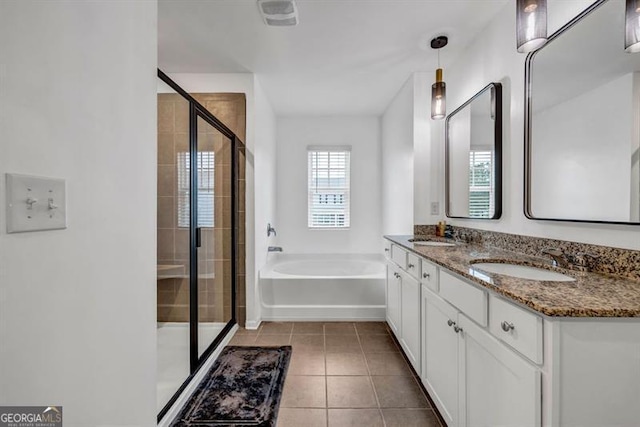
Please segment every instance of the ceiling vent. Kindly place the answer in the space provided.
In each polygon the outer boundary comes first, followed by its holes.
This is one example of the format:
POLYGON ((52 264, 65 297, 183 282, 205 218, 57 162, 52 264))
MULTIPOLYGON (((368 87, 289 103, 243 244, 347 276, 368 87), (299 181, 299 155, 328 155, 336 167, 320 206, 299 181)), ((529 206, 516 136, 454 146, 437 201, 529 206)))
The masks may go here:
POLYGON ((298 12, 296 4, 294 0, 258 0, 258 6, 265 23, 270 26, 293 26, 297 25, 299 21, 298 16, 298 12))

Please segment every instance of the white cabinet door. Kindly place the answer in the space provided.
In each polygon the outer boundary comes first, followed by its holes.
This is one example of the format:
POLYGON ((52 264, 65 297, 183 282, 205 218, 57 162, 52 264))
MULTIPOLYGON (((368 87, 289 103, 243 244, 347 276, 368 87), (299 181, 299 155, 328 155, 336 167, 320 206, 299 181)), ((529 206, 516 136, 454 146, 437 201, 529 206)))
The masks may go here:
POLYGON ((417 280, 403 272, 401 283, 401 338, 400 342, 407 356, 417 373, 420 374, 421 369, 420 365, 421 361, 420 354, 421 350, 420 299, 420 284, 417 280))
POLYGON ((495 338, 468 319, 460 314, 458 324, 462 329, 460 333, 460 355, 459 384, 460 416, 459 425, 463 427, 498 427, 502 426, 537 427, 541 426, 541 374, 537 368, 508 348, 495 338))
POLYGON ((387 264, 386 303, 386 316, 388 324, 398 339, 401 339, 401 319, 400 315, 401 305, 401 277, 398 269, 391 264, 387 264))
POLYGON ((424 352, 422 379, 424 384, 444 419, 448 427, 456 427, 458 423, 458 335, 454 329, 458 314, 456 309, 430 290, 423 286, 422 308, 424 352))

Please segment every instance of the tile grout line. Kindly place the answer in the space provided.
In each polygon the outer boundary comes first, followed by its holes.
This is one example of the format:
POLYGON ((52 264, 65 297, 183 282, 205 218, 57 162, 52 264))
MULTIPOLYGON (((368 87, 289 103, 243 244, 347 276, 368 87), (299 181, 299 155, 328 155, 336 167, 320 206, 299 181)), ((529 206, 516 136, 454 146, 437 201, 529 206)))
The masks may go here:
POLYGON ((325 376, 324 374, 325 386, 325 416, 326 414, 325 425, 328 427, 329 423, 329 417, 328 386, 328 368, 327 363, 326 340, 326 336, 325 325, 324 322, 322 326, 323 336, 323 355, 325 370, 324 369, 325 376))
POLYGON ((411 376, 418 387, 422 395, 425 399, 429 406, 428 408, 414 408, 418 410, 421 409, 426 409, 430 411, 434 416, 439 427, 445 427, 440 420, 440 416, 435 413, 436 409, 428 393, 423 388, 421 381, 420 375, 417 375, 411 364, 408 358, 404 352, 398 341, 394 338, 390 331, 388 331, 394 344, 399 350, 400 357, 401 357, 410 370, 411 376), (416 375, 412 375, 415 373, 416 375))
POLYGON ((368 378, 370 383, 375 397, 378 411, 383 423, 383 427, 386 427, 386 422, 382 410, 379 399, 372 377, 371 372, 366 355, 365 356, 364 349, 360 337, 360 333, 355 325, 354 326, 356 330, 356 334, 361 350, 362 356, 365 362, 366 370, 367 368, 368 378))

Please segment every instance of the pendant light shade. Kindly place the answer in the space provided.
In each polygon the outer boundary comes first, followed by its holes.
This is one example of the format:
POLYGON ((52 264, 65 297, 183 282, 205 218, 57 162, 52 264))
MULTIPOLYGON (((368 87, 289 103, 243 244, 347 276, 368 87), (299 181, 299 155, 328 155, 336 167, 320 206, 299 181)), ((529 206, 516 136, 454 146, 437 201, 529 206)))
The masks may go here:
POLYGON ((521 53, 527 53, 539 48, 547 42, 547 4, 546 0, 517 0, 516 9, 517 43, 517 50, 521 53))
POLYGON ((440 67, 436 71, 436 82, 432 86, 431 118, 435 120, 439 120, 445 118, 446 114, 446 83, 442 79, 443 71, 440 67))
POLYGON ((625 51, 629 53, 636 53, 640 52, 640 0, 626 0, 625 29, 625 51))
POLYGON ((435 74, 436 80, 432 86, 431 118, 434 120, 440 120, 445 118, 446 114, 446 85, 443 79, 443 70, 440 66, 440 61, 439 50, 448 44, 448 38, 445 36, 438 36, 431 41, 431 48, 438 51, 438 67, 435 74))

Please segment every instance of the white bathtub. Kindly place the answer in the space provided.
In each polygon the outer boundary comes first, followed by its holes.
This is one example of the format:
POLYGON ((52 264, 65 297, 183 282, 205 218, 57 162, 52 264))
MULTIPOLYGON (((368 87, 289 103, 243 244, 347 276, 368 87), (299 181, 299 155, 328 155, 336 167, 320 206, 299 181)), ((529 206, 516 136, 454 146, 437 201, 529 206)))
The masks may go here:
POLYGON ((386 269, 384 258, 379 255, 305 255, 277 254, 260 272, 260 289, 263 320, 385 320, 385 289, 386 269))

